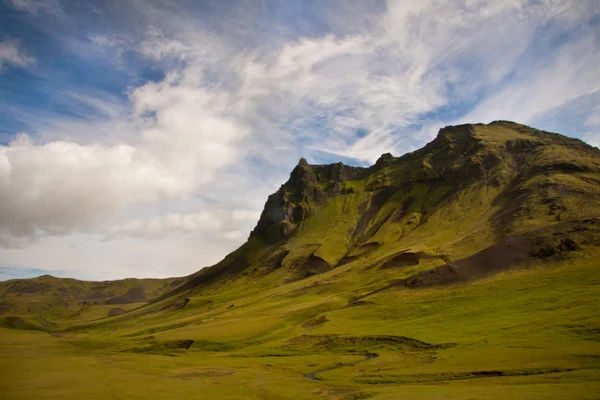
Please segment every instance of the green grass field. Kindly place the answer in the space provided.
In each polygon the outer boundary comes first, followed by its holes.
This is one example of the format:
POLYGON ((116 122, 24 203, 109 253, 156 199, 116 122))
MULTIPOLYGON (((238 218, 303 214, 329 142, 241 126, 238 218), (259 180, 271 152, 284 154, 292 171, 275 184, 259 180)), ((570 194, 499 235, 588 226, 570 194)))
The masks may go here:
MULTIPOLYGON (((262 291, 247 290, 241 285, 227 292, 195 297, 182 309, 176 312, 152 311, 125 321, 120 317, 102 319, 89 326, 76 325, 83 320, 57 320, 63 330, 52 332, 0 329, 1 386, 4 399, 48 399, 71 398, 100 399, 196 398, 203 399, 357 399, 366 398, 389 399, 597 399, 600 393, 600 304, 598 300, 600 252, 589 252, 584 256, 559 263, 543 263, 525 270, 511 271, 467 285, 425 289, 390 289, 367 298, 363 305, 347 306, 356 293, 355 281, 367 279, 376 271, 352 271, 334 284, 323 284, 334 272, 262 291), (342 367, 316 374, 316 381, 304 375, 338 365, 342 367), (189 349, 177 348, 182 340, 194 340, 189 349), (376 353, 380 356, 364 361, 366 353, 376 353)), ((97 315, 88 310, 90 320, 97 315)))

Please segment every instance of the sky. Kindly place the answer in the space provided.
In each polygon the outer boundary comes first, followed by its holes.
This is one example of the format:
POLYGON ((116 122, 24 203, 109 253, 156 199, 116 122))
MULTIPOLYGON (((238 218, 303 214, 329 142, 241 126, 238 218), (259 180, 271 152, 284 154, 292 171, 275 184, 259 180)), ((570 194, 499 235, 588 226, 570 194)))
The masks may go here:
POLYGON ((124 0, 0 0, 0 280, 49 274, 88 280, 183 276, 215 263, 246 240, 269 194, 276 191, 302 156, 314 164, 338 162, 361 166, 372 165, 383 152, 398 156, 426 145, 444 125, 511 120, 578 138, 600 147, 600 2, 592 0, 336 1, 214 0, 196 1, 124 0))

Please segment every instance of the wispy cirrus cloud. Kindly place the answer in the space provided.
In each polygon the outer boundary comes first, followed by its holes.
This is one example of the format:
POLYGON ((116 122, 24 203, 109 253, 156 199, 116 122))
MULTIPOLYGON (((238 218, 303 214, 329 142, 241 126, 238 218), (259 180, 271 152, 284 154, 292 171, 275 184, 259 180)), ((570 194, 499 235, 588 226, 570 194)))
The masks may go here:
POLYGON ((19 11, 26 12, 32 14, 37 14, 40 12, 44 12, 54 14, 61 14, 62 12, 58 0, 6 0, 6 3, 10 5, 14 9, 19 11))
POLYGON ((160 60, 171 57, 183 60, 187 59, 190 55, 189 53, 193 51, 193 49, 177 40, 166 38, 164 34, 158 29, 150 27, 145 37, 139 45, 139 51, 145 56, 154 60, 160 60))
POLYGON ((24 67, 31 64, 35 61, 33 57, 26 55, 20 47, 20 43, 19 40, 11 39, 7 39, 0 42, 0 74, 6 65, 20 67, 24 67))

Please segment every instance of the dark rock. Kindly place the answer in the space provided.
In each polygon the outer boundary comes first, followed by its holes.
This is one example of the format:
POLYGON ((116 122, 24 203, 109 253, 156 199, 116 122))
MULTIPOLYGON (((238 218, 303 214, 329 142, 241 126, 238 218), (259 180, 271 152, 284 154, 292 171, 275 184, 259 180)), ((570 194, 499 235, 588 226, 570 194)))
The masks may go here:
POLYGON ((126 311, 120 308, 114 308, 109 311, 108 316, 111 317, 120 315, 126 312, 126 311))
POLYGON ((144 290, 141 286, 137 286, 139 287, 134 287, 129 289, 125 294, 111 298, 106 300, 106 304, 116 305, 117 304, 126 304, 136 302, 146 301, 146 298, 144 290))
POLYGON ((377 168, 382 168, 391 165, 395 159, 392 155, 391 153, 384 153, 384 154, 380 156, 380 158, 376 161, 375 166, 377 168))

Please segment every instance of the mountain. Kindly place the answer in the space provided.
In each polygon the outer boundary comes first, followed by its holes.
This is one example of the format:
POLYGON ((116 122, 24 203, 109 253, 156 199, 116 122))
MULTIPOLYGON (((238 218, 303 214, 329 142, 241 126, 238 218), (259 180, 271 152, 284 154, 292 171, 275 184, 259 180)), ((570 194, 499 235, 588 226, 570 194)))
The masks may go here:
POLYGON ((397 158, 385 153, 371 168, 348 167, 340 163, 328 165, 310 165, 302 158, 292 172, 288 181, 269 197, 257 225, 244 245, 215 266, 200 271, 178 291, 196 292, 209 285, 241 277, 258 279, 277 270, 286 271, 280 275, 282 283, 330 271, 342 265, 371 266, 386 269, 417 265, 427 269, 438 267, 429 275, 420 274, 406 284, 413 286, 441 284, 479 277, 536 259, 559 256, 590 244, 597 244, 600 189, 600 151, 579 140, 539 130, 508 121, 497 121, 490 124, 468 124, 443 128, 434 140, 421 149, 397 158))
MULTIPOLYGON (((582 141, 507 121, 444 127, 425 147, 400 157, 384 154, 368 169, 341 164, 312 165, 302 158, 285 183, 269 196, 259 220, 245 244, 214 265, 187 277, 164 280, 130 280, 94 283, 48 277, 0 282, 0 321, 0 336, 15 341, 25 337, 40 341, 45 363, 71 370, 55 356, 75 346, 78 361, 105 365, 96 372, 90 369, 90 385, 108 397, 111 392, 95 383, 109 374, 118 381, 122 375, 141 386, 115 385, 127 398, 144 397, 150 389, 157 397, 184 398, 199 389, 221 398, 320 398, 345 399, 372 398, 512 398, 517 390, 525 398, 595 398, 600 368, 600 310, 597 305, 600 243, 600 151, 582 141), (141 355, 177 356, 173 362, 150 358, 141 355), (45 340, 38 331, 49 331, 53 336, 45 340)), ((0 348, 0 357, 16 357, 15 353, 0 348)), ((88 389, 71 389, 82 395, 88 389)))

